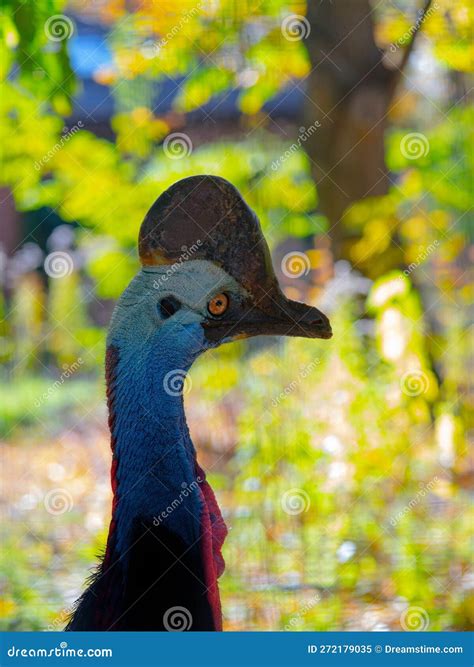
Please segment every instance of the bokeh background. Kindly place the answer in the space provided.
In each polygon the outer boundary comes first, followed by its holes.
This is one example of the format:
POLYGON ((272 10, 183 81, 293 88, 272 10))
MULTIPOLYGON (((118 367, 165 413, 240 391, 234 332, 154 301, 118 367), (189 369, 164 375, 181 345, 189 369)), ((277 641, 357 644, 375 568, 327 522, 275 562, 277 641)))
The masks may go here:
POLYGON ((18 630, 61 629, 105 540, 110 513, 109 452, 103 373, 105 331, 115 300, 137 270, 136 239, 140 221, 155 198, 178 178, 212 172, 233 181, 260 217, 280 280, 288 296, 316 304, 330 315, 335 335, 331 341, 259 339, 228 345, 194 365, 185 400, 192 436, 231 530, 223 551, 228 567, 221 581, 225 629, 302 630, 464 630, 473 626, 472 513, 469 491, 474 469, 467 448, 472 362, 469 344, 469 258, 472 114, 469 103, 473 10, 468 0, 438 0, 421 6, 414 0, 333 0, 329 2, 221 0, 159 0, 30 1, 4 0, 0 21, 2 42, 1 151, 1 358, 0 433, 2 441, 0 628, 18 630))

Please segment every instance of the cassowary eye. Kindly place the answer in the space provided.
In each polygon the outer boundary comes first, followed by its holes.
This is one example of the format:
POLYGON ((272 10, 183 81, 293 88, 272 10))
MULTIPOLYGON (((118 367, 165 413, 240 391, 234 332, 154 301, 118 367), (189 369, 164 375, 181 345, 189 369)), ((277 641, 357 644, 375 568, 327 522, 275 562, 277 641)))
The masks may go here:
POLYGON ((178 311, 181 307, 181 303, 176 299, 172 297, 163 298, 159 304, 159 311, 162 317, 166 319, 170 317, 178 311))
POLYGON ((207 307, 210 314, 215 316, 219 316, 223 314, 228 308, 229 304, 229 297, 224 293, 218 294, 210 300, 207 307))

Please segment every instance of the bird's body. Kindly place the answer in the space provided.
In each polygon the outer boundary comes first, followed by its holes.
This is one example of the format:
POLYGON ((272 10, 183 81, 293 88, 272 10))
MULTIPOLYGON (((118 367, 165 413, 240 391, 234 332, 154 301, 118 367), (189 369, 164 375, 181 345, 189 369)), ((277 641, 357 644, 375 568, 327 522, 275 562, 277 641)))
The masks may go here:
POLYGON ((225 569, 221 551, 227 530, 212 490, 198 464, 185 419, 182 386, 191 365, 200 354, 234 338, 262 333, 282 333, 312 337, 330 337, 328 320, 314 308, 288 301, 279 290, 257 220, 233 186, 220 178, 203 176, 182 180, 159 198, 145 219, 140 234, 140 252, 143 268, 120 297, 111 323, 107 343, 106 374, 112 449, 112 483, 114 495, 111 524, 104 558, 76 608, 67 630, 219 630, 223 628, 217 579, 225 569))

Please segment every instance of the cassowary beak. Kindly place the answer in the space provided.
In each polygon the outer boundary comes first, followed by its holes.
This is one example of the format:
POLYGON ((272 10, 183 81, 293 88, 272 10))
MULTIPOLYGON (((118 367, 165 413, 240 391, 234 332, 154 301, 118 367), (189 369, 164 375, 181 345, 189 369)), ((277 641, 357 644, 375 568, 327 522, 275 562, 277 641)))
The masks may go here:
POLYGON ((206 339, 216 343, 262 335, 329 339, 333 335, 328 318, 317 308, 286 298, 278 288, 261 303, 255 302, 251 298, 242 307, 220 320, 208 319, 203 323, 206 339))

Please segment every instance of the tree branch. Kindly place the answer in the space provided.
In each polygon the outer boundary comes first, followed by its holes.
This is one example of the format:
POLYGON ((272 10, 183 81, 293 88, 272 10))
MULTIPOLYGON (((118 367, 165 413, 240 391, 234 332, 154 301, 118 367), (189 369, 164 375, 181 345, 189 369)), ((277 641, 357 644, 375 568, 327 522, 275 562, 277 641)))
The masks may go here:
POLYGON ((432 0, 426 0, 425 4, 419 16, 416 21, 414 30, 410 41, 403 53, 402 59, 400 64, 395 71, 391 84, 391 92, 390 99, 392 99, 398 85, 400 81, 405 68, 406 67, 414 47, 417 36, 420 31, 430 7, 432 0))

